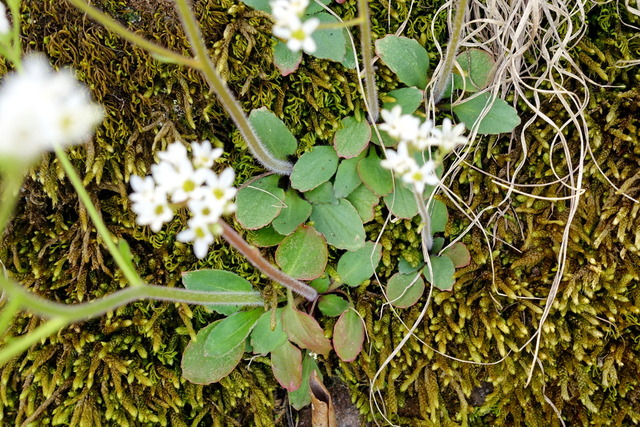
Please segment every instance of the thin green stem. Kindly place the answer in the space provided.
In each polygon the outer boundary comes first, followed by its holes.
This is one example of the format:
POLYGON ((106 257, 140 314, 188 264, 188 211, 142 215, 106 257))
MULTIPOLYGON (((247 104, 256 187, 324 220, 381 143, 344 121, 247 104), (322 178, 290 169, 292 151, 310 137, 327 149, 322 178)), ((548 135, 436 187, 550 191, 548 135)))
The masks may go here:
POLYGON ((201 64, 198 60, 184 56, 180 54, 150 41, 136 34, 125 27, 106 14, 94 7, 89 5, 85 0, 68 0, 73 5, 84 12, 90 17, 111 31, 115 33, 124 39, 156 56, 157 59, 166 62, 170 62, 201 70, 201 64))
POLYGON ((450 39, 447 48, 442 68, 437 81, 432 92, 434 101, 437 103, 441 99, 450 80, 455 63, 456 54, 459 46, 463 28, 465 12, 467 8, 468 0, 459 0, 458 7, 457 7, 450 39))
POLYGON ((339 22, 329 23, 322 23, 318 26, 316 30, 335 29, 339 29, 346 28, 357 25, 361 25, 364 19, 361 15, 359 17, 339 22))
POLYGON ((73 167, 62 147, 55 145, 55 152, 80 199, 84 205, 98 233, 104 242, 117 265, 121 269, 127 280, 132 286, 139 286, 143 284, 143 281, 137 273, 134 267, 129 260, 126 260, 118 249, 111 234, 104 223, 100 214, 95 207, 80 178, 73 167))
POLYGON ((369 109, 369 114, 371 123, 375 123, 379 115, 379 108, 375 75, 373 67, 373 62, 371 40, 372 40, 370 16, 368 4, 368 0, 358 0, 358 6, 360 22, 360 34, 362 61, 364 66, 366 99, 369 109))
POLYGON ((262 256, 257 248, 251 246, 232 228, 223 220, 219 220, 219 224, 223 227, 223 232, 222 236, 248 260, 253 265, 273 280, 304 297, 310 301, 314 301, 317 297, 317 291, 308 285, 289 276, 275 267, 262 256))
POLYGON ((201 70, 210 87, 214 91, 239 130, 252 154, 264 167, 273 172, 282 175, 291 175, 292 165, 287 161, 275 158, 263 144, 251 125, 241 106, 215 68, 212 62, 202 38, 197 20, 186 0, 175 0, 176 4, 183 26, 191 45, 195 57, 199 59, 202 66, 201 70))
POLYGON ((425 262, 429 256, 429 252, 433 245, 433 236, 431 230, 431 218, 427 210, 424 198, 414 187, 413 193, 418 207, 419 213, 422 219, 422 228, 421 230, 422 246, 423 255, 425 262))

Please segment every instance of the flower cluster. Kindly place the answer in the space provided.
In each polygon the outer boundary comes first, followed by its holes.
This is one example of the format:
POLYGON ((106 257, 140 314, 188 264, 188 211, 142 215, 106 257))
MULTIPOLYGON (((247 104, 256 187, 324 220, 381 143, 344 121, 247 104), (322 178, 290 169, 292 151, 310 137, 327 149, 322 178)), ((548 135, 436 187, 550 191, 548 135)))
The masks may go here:
POLYGON ((235 176, 233 169, 227 168, 218 175, 210 169, 224 151, 219 148, 213 149, 209 141, 191 144, 192 152, 190 158, 184 145, 178 142, 169 145, 166 151, 158 153, 160 162, 151 167, 152 175, 144 178, 135 175, 131 175, 131 185, 134 191, 129 197, 133 203, 132 209, 137 216, 136 222, 140 225, 149 225, 152 231, 158 232, 163 224, 171 220, 177 207, 186 206, 192 214, 187 227, 176 236, 178 240, 184 242, 193 242, 195 255, 199 258, 203 258, 207 255, 209 246, 213 243, 215 235, 221 234, 222 230, 218 222, 221 216, 235 211, 233 200, 237 190, 232 186, 235 176))
POLYGON ((0 2, 0 36, 7 34, 10 32, 11 28, 6 12, 6 8, 4 4, 0 2))
POLYGON ((302 18, 310 0, 272 0, 270 4, 275 21, 273 28, 273 32, 274 36, 284 39, 290 51, 296 51, 303 50, 308 53, 314 53, 317 47, 312 34, 321 22, 316 18, 310 18, 303 22, 302 18))
POLYGON ((22 71, 10 74, 5 77, 0 89, 0 153, 8 158, 24 161, 31 161, 39 155, 58 146, 81 143, 90 135, 95 127, 102 121, 103 111, 100 106, 92 102, 89 91, 77 82, 70 71, 53 72, 45 58, 34 54, 24 59, 22 71))
POLYGON ((389 169, 402 176, 403 180, 412 185, 420 194, 424 189, 425 185, 435 185, 439 182, 436 173, 437 162, 431 159, 426 161, 420 166, 411 154, 418 152, 422 152, 430 147, 438 147, 442 154, 449 152, 457 146, 468 142, 467 138, 461 135, 464 131, 464 124, 460 123, 454 126, 448 118, 444 119, 441 128, 436 128, 430 119, 422 123, 416 116, 402 114, 401 106, 396 106, 390 111, 384 109, 381 113, 384 123, 380 124, 379 128, 385 131, 393 138, 399 140, 397 151, 386 149, 386 158, 381 163, 383 167, 389 169))

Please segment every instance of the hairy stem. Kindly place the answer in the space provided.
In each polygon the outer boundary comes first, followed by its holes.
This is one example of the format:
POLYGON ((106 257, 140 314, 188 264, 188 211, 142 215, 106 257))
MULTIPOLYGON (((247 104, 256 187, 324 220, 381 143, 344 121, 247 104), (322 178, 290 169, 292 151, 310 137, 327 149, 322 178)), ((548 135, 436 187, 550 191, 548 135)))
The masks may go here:
POLYGON ((223 106, 238 128, 252 154, 264 167, 273 172, 282 175, 290 175, 293 167, 289 162, 275 158, 263 144, 253 129, 242 108, 215 68, 208 53, 191 7, 187 4, 187 0, 176 0, 176 4, 183 26, 191 45, 194 55, 200 62, 202 66, 200 69, 212 90, 215 92, 223 106))
POLYGON ((358 7, 360 18, 360 36, 362 60, 364 66, 366 99, 368 104, 371 123, 375 123, 378 119, 379 113, 379 108, 376 83, 375 78, 375 73, 373 67, 373 59, 371 51, 372 48, 371 43, 372 38, 371 33, 371 26, 368 2, 367 0, 358 0, 358 7))
POLYGON ((446 88, 450 81, 452 72, 454 67, 456 54, 459 46, 462 33, 465 13, 467 8, 468 0, 459 0, 458 5, 454 19, 453 26, 451 33, 451 37, 448 44, 442 68, 440 72, 432 93, 434 101, 437 103, 442 97, 446 88))
POLYGON ((273 280, 292 290, 310 301, 314 301, 317 297, 317 291, 308 285, 289 276, 280 270, 276 268, 261 255, 258 249, 250 245, 232 228, 226 222, 219 220, 223 230, 222 236, 249 261, 253 265, 273 280))
POLYGON ((429 256, 429 252, 433 245, 433 236, 431 232, 431 218, 427 210, 424 198, 415 188, 413 192, 418 208, 422 221, 421 237, 422 241, 422 249, 423 255, 425 262, 429 256))

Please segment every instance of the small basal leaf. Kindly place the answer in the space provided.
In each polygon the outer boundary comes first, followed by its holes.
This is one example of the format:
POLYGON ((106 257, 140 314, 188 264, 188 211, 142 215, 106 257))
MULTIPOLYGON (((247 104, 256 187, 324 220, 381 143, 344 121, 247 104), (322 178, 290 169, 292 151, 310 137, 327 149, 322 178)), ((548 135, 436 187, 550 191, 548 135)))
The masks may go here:
POLYGON ((311 212, 311 206, 308 202, 301 198, 295 190, 290 189, 285 193, 284 202, 285 206, 277 217, 273 220, 272 225, 275 231, 282 235, 289 235, 300 225, 308 219, 311 212))
POLYGON ((460 242, 457 242, 443 251, 442 255, 449 257, 452 261, 455 268, 461 268, 465 267, 470 264, 471 258, 468 249, 464 243, 460 242))
POLYGON ((454 107, 453 111, 461 122, 469 129, 473 128, 479 119, 478 134, 497 134, 510 132, 522 122, 518 116, 517 111, 503 100, 498 98, 492 101, 492 97, 490 93, 481 93, 466 101, 454 107), (489 110, 484 117, 480 120, 480 114, 487 105, 490 105, 489 110))
POLYGON ((242 226, 247 229, 254 230, 268 225, 280 212, 284 206, 284 191, 278 187, 279 176, 275 175, 270 175, 251 182, 239 190, 236 197, 236 204, 237 208, 236 217, 242 226))
POLYGON ((439 200, 433 199, 429 205, 429 211, 431 219, 431 232, 432 234, 445 231, 446 225, 448 221, 448 212, 445 204, 439 200))
POLYGON ((316 371, 320 377, 321 377, 316 360, 308 354, 310 352, 305 352, 302 363, 302 384, 297 390, 288 393, 289 402, 294 409, 299 410, 310 404, 310 400, 309 379, 312 372, 316 371))
POLYGON ((480 49, 470 49, 461 53, 457 56, 456 60, 463 72, 465 76, 455 73, 456 68, 454 68, 453 80, 455 88, 463 90, 470 93, 478 91, 485 88, 489 83, 495 63, 493 56, 489 53, 480 49))
POLYGON ((452 289, 455 282, 454 278, 455 268, 453 261, 448 256, 435 256, 433 255, 429 257, 431 262, 431 267, 433 271, 433 280, 428 264, 424 266, 423 273, 426 280, 438 289, 445 291, 449 291, 452 289))
POLYGON ((333 185, 335 197, 340 198, 345 198, 362 183, 361 179, 357 172, 357 165, 360 159, 359 156, 355 158, 347 159, 341 161, 338 167, 334 183, 333 185))
POLYGON ((294 52, 288 49, 286 45, 278 40, 274 49, 274 65, 279 69, 282 76, 286 76, 296 71, 301 63, 302 57, 302 51, 298 51, 294 52))
POLYGON ((312 190, 330 179, 336 171, 338 163, 338 157, 333 147, 327 146, 316 146, 310 151, 302 155, 295 164, 290 178, 292 187, 302 192, 312 190))
POLYGON ((408 87, 394 90, 388 93, 387 96, 394 99, 394 101, 383 103, 383 109, 390 110, 396 105, 400 105, 402 110, 402 114, 413 114, 422 103, 424 96, 424 92, 416 87, 408 87))
MULTIPOLYGON (((215 292, 254 292, 252 285, 248 281, 233 273, 228 271, 222 270, 205 269, 203 270, 198 270, 182 273, 182 278, 185 288, 191 290, 215 292)), ((239 310, 241 306, 237 305, 219 305, 209 304, 204 306, 208 309, 227 316, 239 310)))
POLYGON ((330 317, 334 317, 338 316, 344 312, 348 308, 349 304, 345 299, 337 295, 333 294, 329 294, 320 296, 318 300, 318 308, 323 315, 330 317))
POLYGON ((324 183, 312 190, 308 191, 304 193, 305 200, 312 204, 337 204, 338 200, 334 192, 333 186, 331 182, 324 182, 324 183))
POLYGON ((302 382, 302 355, 300 350, 288 341, 285 341, 278 347, 271 352, 271 359, 274 376, 280 385, 288 391, 293 391, 298 389, 302 382))
POLYGON ((258 10, 271 13, 271 8, 269 4, 269 0, 242 0, 242 2, 251 7, 257 10, 258 10))
POLYGON ((197 333, 195 341, 191 341, 187 346, 182 355, 181 368, 183 377, 192 383, 204 385, 220 381, 223 378, 230 374, 240 361, 245 351, 245 344, 243 340, 223 356, 213 357, 206 356, 205 351, 205 343, 209 335, 219 322, 217 321, 203 328, 197 333))
POLYGON ((285 236, 278 233, 274 230, 272 225, 255 230, 249 230, 247 234, 247 239, 249 243, 255 246, 262 247, 268 247, 275 246, 281 242, 285 237, 285 236))
POLYGON ((419 44, 416 40, 405 37, 392 35, 388 35, 383 38, 376 41, 375 46, 376 52, 387 66, 397 75, 399 80, 409 86, 414 86, 424 90, 427 84, 427 74, 429 66, 429 57, 426 49, 419 44))
POLYGON ((406 275, 414 272, 422 268, 424 264, 422 263, 417 264, 415 267, 404 258, 401 258, 398 263, 398 271, 402 274, 406 275))
POLYGON ((338 263, 337 271, 343 283, 353 287, 358 286, 364 281, 369 279, 372 276, 380 261, 382 256, 382 248, 380 244, 376 245, 372 242, 366 242, 364 247, 352 252, 347 252, 343 254, 338 263))
POLYGON ((290 340, 302 348, 306 348, 316 353, 327 356, 332 348, 331 342, 324 336, 324 331, 313 317, 307 314, 294 309, 288 304, 284 309, 282 315, 283 326, 290 340))
POLYGON ((334 146, 337 153, 340 157, 347 158, 352 158, 358 156, 366 147, 371 137, 371 131, 367 121, 363 118, 359 120, 352 116, 347 116, 341 122, 342 127, 335 133, 334 140, 334 146))
POLYGON ((314 227, 326 238, 327 243, 337 248, 353 251, 363 247, 365 243, 365 231, 360 216, 354 207, 346 199, 339 199, 338 205, 326 204, 321 204, 313 205, 313 209, 311 215, 311 219, 314 223, 314 227))
POLYGON ((407 274, 407 275, 397 273, 388 280, 386 292, 389 302, 396 307, 401 308, 405 308, 413 306, 421 297, 425 289, 425 285, 420 273, 407 274))
POLYGON ((205 343, 205 355, 208 357, 217 357, 225 355, 235 348, 238 344, 243 343, 255 325, 256 322, 264 311, 260 308, 246 311, 237 312, 222 320, 215 327, 209 334, 205 343))
POLYGON ((295 154, 297 147, 297 142, 294 136, 282 121, 272 112, 265 107, 252 110, 249 116, 249 120, 254 129, 271 154, 278 159, 287 160, 288 156, 295 154))
POLYGON ((282 309, 274 309, 267 312, 263 313, 255 325, 251 333, 251 338, 250 342, 253 349, 253 354, 266 354, 272 351, 283 343, 288 340, 288 335, 284 332, 281 319, 282 309))
POLYGON ((276 252, 276 262, 284 272, 295 278, 303 280, 311 280, 320 276, 324 271, 328 258, 328 252, 325 240, 313 227, 302 225, 295 232, 285 238, 279 246, 276 252))
POLYGON ((380 198, 371 191, 363 184, 362 184, 348 195, 347 199, 356 209, 363 223, 366 223, 374 219, 375 215, 375 206, 377 206, 380 198))
POLYGON ((394 191, 384 197, 385 204, 396 217, 404 219, 411 219, 418 214, 418 208, 415 197, 412 190, 406 185, 402 179, 396 178, 394 191))
POLYGON ((353 361, 361 351, 364 340, 364 327, 363 322, 359 315, 353 308, 348 308, 340 317, 334 326, 333 339, 333 343, 336 353, 342 361, 347 362, 353 361))
MULTIPOLYGON (((346 41, 343 28, 329 28, 325 29, 319 29, 313 32, 312 37, 316 43, 317 47, 316 51, 311 55, 317 58, 328 59, 337 62, 341 62, 345 59, 346 49, 346 41)), ((326 12, 319 12, 312 16, 320 20, 321 24, 336 24, 340 22, 337 19, 326 12)))
POLYGON ((320 293, 325 293, 329 289, 331 282, 330 277, 329 279, 328 275, 324 275, 324 276, 317 278, 310 282, 309 283, 310 286, 320 293))
POLYGON ((373 149, 369 152, 368 156, 359 161, 357 168, 359 176, 364 184, 374 193, 378 196, 382 197, 392 192, 392 176, 391 171, 382 167, 380 163, 381 159, 373 149))

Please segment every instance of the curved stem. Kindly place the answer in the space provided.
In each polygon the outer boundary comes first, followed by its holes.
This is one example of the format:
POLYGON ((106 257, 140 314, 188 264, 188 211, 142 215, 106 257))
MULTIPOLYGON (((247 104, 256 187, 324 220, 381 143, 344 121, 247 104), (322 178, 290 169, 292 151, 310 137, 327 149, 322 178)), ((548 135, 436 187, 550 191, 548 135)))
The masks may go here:
POLYGON ((304 297, 310 301, 314 301, 317 297, 317 291, 308 285, 289 276, 275 267, 262 256, 257 248, 251 246, 232 228, 227 223, 220 219, 219 224, 223 227, 223 232, 222 236, 248 260, 257 268, 264 273, 270 278, 304 297))
POLYGON ((115 33, 124 39, 156 56, 158 60, 174 63, 191 67, 200 70, 202 66, 198 60, 184 56, 150 41, 134 33, 101 11, 94 7, 89 5, 85 0, 67 0, 90 17, 111 31, 115 33))
POLYGON ((457 8, 450 39, 447 48, 442 69, 432 92, 433 98, 436 103, 442 98, 447 85, 450 81, 453 68, 455 64, 455 58, 459 45, 463 27, 465 13, 466 11, 468 0, 459 0, 458 6, 457 8))
POLYGON ((379 108, 375 75, 373 67, 373 59, 371 51, 371 42, 372 38, 371 33, 371 25, 368 4, 368 0, 358 0, 358 7, 360 18, 360 36, 362 60, 364 66, 365 80, 365 87, 367 102, 369 106, 369 114, 371 123, 375 123, 378 119, 379 113, 379 108))
POLYGON ((176 0, 176 5, 183 24, 184 29, 190 42, 195 57, 199 59, 202 66, 200 69, 212 90, 214 91, 239 130, 252 154, 264 167, 273 172, 282 175, 290 175, 293 167, 289 162, 275 158, 263 144, 253 129, 241 106, 214 67, 205 45, 193 12, 186 0, 176 0))
POLYGON ((423 196, 414 188, 413 192, 418 208, 422 221, 421 237, 422 239, 422 250, 425 263, 429 256, 429 252, 433 245, 433 236, 431 232, 431 218, 427 209, 425 203, 423 196))

